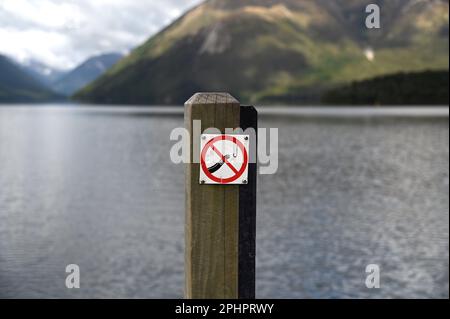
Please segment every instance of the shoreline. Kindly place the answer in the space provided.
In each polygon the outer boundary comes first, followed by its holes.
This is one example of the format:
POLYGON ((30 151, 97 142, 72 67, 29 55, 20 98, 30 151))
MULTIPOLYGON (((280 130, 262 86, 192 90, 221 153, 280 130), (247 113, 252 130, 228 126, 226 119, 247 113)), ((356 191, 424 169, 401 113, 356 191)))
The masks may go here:
MULTIPOLYGON (((355 106, 346 107, 322 106, 313 107, 309 106, 290 107, 280 106, 265 106, 261 107, 256 107, 260 116, 283 116, 331 118, 395 117, 428 118, 433 117, 448 118, 450 113, 449 106, 387 106, 379 107, 363 106, 359 107, 355 106)), ((87 105, 67 104, 63 105, 45 104, 38 105, 32 104, 18 104, 16 105, 0 105, 0 111, 35 111, 68 112, 90 114, 140 115, 152 115, 183 116, 184 112, 184 108, 179 106, 109 106, 87 105)))

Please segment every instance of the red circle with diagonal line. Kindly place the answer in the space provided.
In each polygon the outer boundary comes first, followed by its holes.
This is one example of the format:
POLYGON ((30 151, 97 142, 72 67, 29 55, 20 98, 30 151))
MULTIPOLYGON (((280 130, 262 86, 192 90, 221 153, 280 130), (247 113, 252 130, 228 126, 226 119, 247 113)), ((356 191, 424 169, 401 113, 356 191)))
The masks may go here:
POLYGON ((201 153, 201 167, 206 176, 216 183, 223 184, 228 184, 233 182, 237 180, 246 170, 248 162, 248 155, 244 145, 239 141, 236 137, 228 135, 220 135, 210 140, 204 147, 201 153), (223 179, 215 176, 209 171, 205 161, 206 155, 210 148, 219 156, 222 160, 235 174, 231 177, 223 179), (234 167, 218 149, 214 147, 214 143, 218 142, 219 141, 227 140, 237 145, 241 151, 243 155, 243 161, 242 166, 238 169, 234 167))

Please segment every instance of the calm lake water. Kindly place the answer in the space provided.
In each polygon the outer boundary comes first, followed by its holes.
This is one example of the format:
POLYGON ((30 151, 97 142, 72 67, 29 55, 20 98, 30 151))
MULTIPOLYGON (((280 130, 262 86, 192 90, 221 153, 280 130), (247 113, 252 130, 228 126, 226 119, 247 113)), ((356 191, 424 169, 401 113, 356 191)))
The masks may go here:
MULTIPOLYGON (((279 169, 275 176, 259 176, 258 189, 257 257, 257 298, 449 298, 449 132, 448 111, 425 112, 418 110, 377 111, 295 110, 271 110, 260 115, 260 127, 279 127, 280 144, 279 169), (378 264, 381 270, 381 289, 367 289, 365 285, 367 264, 378 264)), ((164 113, 161 109, 96 109, 11 107, 0 110, 0 298, 182 298, 184 283, 184 168, 169 162, 169 131, 184 124, 176 108, 164 113), (65 266, 72 263, 79 264, 81 271, 81 289, 65 289, 65 266)))

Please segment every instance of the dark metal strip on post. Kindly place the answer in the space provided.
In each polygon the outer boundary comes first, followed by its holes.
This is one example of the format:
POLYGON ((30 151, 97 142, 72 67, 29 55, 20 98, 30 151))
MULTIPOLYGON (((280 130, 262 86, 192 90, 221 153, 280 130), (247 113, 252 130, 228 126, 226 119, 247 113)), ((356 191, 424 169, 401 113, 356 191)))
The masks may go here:
MULTIPOLYGON (((255 252, 256 212, 256 152, 250 152, 250 160, 247 185, 202 185, 199 181, 200 167, 199 163, 192 163, 199 150, 194 148, 194 142, 199 142, 201 133, 208 128, 217 128, 223 135, 226 128, 233 129, 240 128, 244 129, 251 128, 257 129, 257 111, 252 107, 241 107, 239 102, 230 95, 225 93, 197 93, 185 104, 185 124, 190 134, 190 148, 191 154, 190 163, 186 164, 186 224, 185 229, 186 237, 185 270, 186 274, 185 289, 185 298, 196 299, 218 298, 235 299, 239 298, 252 299, 255 295, 255 252), (194 132, 193 125, 194 120, 201 120, 201 132, 194 132)), ((256 151, 256 133, 250 138, 256 151)))
POLYGON ((253 152, 250 152, 250 160, 247 185, 240 185, 239 194, 239 286, 239 299, 255 299, 255 275, 256 235, 256 204, 257 182, 257 131, 258 125, 256 109, 252 106, 242 106, 240 114, 240 126, 244 131, 252 128, 255 134, 250 139, 253 144, 253 152))

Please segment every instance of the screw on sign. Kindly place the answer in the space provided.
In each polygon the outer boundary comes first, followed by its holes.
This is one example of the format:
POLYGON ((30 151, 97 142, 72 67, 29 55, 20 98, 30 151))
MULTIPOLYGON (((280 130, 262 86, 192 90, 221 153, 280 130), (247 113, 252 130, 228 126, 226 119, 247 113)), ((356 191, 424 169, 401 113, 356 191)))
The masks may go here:
POLYGON ((249 135, 231 135, 203 134, 201 137, 200 172, 200 184, 209 184, 232 185, 247 184, 248 179, 249 147, 249 135))

